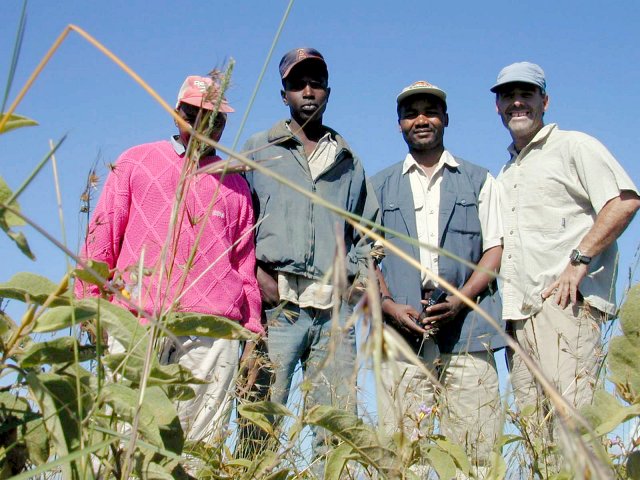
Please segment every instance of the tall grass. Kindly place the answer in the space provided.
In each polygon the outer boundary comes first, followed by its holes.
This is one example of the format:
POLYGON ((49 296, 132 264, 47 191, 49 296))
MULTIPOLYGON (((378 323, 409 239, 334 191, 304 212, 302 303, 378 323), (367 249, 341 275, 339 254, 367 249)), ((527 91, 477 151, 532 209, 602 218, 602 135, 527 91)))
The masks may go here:
MULTIPOLYGON (((0 297, 24 302, 24 315, 16 322, 3 312, 0 318, 0 374, 7 386, 0 387, 0 478, 64 477, 69 478, 185 478, 196 469, 200 478, 313 478, 308 452, 302 450, 300 438, 308 425, 328 430, 336 440, 326 458, 326 478, 396 478, 473 476, 473 465, 461 446, 434 431, 438 419, 425 418, 444 406, 422 412, 378 412, 378 416, 410 417, 421 433, 418 437, 402 431, 392 434, 377 425, 330 406, 297 409, 244 397, 237 411, 252 424, 262 445, 252 450, 234 452, 227 440, 236 428, 224 414, 212 430, 215 438, 209 443, 186 441, 174 404, 194 394, 190 387, 200 381, 179 365, 163 365, 158 361, 163 340, 181 335, 200 335, 256 341, 255 337, 228 319, 203 315, 175 315, 176 298, 163 298, 164 291, 156 292, 165 308, 156 316, 142 311, 111 281, 105 265, 81 259, 21 211, 16 200, 59 150, 64 138, 50 149, 21 186, 13 192, 0 177, 0 225, 24 254, 31 255, 27 240, 18 229, 26 222, 56 245, 72 266, 57 284, 35 274, 19 274, 0 285, 0 297), (77 300, 70 294, 69 281, 73 276, 99 286, 110 285, 103 295, 115 295, 126 309, 100 299, 77 300), (112 353, 104 342, 104 330, 126 348, 124 353, 112 353), (140 325, 141 316, 149 322, 145 328, 140 325), (289 419, 274 425, 272 418, 289 419)), ((612 340, 613 329, 607 331, 613 393, 598 392, 594 406, 577 413, 540 371, 535 362, 485 312, 441 278, 425 271, 500 331, 509 346, 520 354, 545 390, 561 420, 562 436, 575 454, 563 465, 569 478, 636 478, 638 430, 630 432, 630 443, 605 437, 640 414, 640 384, 634 368, 640 317, 638 287, 633 290, 623 311, 622 336, 612 340)), ((386 229, 362 219, 305 190, 234 150, 209 139, 206 131, 194 130, 132 69, 80 27, 69 25, 60 35, 0 119, 0 134, 35 123, 14 113, 48 63, 71 33, 77 34, 110 59, 155 99, 181 127, 192 131, 191 154, 197 152, 197 145, 210 145, 230 159, 206 170, 220 174, 250 169, 258 170, 346 219, 363 234, 386 245, 387 254, 402 255, 379 234, 386 229)), ((403 339, 383 322, 375 276, 370 264, 348 328, 358 320, 363 332, 358 361, 344 378, 355 379, 360 365, 371 365, 378 399, 387 394, 381 376, 381 360, 404 357, 420 367, 424 366, 403 339)), ((496 445, 489 478, 529 478, 549 476, 543 467, 559 446, 541 445, 533 412, 519 411, 505 400, 503 416, 512 426, 496 445)), ((172 226, 177 225, 189 179, 198 172, 193 164, 186 165, 173 211, 172 226)), ((336 255, 333 275, 339 296, 351 298, 350 286, 338 280, 345 277, 340 255, 336 255)), ((172 268, 171 247, 176 240, 170 232, 164 245, 163 263, 152 275, 159 275, 172 268)), ((10 79, 14 72, 22 36, 19 32, 10 79)), ((342 334, 336 320, 333 332, 335 340, 342 334)), ((410 257, 404 259, 417 269, 424 269, 410 257)), ((603 359, 602 378, 609 374, 603 359)), ((227 393, 231 401, 237 396, 233 390, 227 393)), ((303 401, 307 383, 300 386, 303 401)), ((230 70, 222 82, 228 82, 230 70)))

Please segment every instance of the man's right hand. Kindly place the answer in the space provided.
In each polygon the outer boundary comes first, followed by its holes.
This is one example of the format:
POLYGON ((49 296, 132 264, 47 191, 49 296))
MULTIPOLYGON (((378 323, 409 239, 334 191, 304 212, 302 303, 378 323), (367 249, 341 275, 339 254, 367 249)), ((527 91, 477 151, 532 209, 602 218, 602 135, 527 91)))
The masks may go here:
POLYGON ((420 314, 416 309, 409 305, 396 303, 392 300, 387 298, 381 303, 382 310, 393 322, 395 326, 417 337, 420 337, 429 332, 416 323, 420 314))
POLYGON ((256 275, 263 302, 263 308, 271 308, 276 306, 280 303, 280 299, 278 289, 278 283, 274 275, 264 269, 258 265, 256 275))

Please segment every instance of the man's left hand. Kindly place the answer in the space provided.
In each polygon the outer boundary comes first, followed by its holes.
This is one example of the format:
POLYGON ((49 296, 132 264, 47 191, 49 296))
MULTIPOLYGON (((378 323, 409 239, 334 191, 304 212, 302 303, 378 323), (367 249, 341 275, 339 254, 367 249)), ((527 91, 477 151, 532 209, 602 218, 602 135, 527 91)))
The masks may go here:
POLYGON ((542 298, 546 299, 552 295, 554 295, 553 301, 563 309, 570 303, 575 305, 578 301, 578 290, 581 282, 587 274, 589 266, 585 264, 580 263, 576 265, 569 263, 558 279, 542 292, 542 298))
MULTIPOLYGON (((427 317, 422 322, 427 326, 433 326, 437 327, 437 323, 455 318, 458 314, 465 306, 460 298, 454 295, 448 295, 445 301, 426 308, 427 317)), ((427 301, 422 301, 423 305, 427 303, 427 301)))
POLYGON ((256 341, 247 342, 244 347, 239 364, 237 391, 237 395, 241 398, 247 398, 255 390, 257 381, 264 369, 268 369, 268 355, 264 336, 260 336, 256 341))

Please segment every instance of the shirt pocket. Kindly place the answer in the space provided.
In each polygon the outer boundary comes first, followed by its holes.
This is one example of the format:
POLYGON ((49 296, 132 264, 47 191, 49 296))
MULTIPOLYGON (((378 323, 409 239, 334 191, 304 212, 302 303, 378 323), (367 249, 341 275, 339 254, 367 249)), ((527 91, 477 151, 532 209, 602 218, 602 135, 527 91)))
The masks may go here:
POLYGON ((449 225, 449 230, 465 233, 472 233, 477 234, 481 233, 481 228, 478 211, 478 203, 475 197, 467 195, 458 195, 455 201, 453 211, 449 225))
POLYGON ((389 230, 384 232, 384 237, 388 240, 398 237, 398 230, 404 230, 405 223, 400 209, 397 203, 389 202, 383 205, 382 210, 382 222, 384 227, 389 230))

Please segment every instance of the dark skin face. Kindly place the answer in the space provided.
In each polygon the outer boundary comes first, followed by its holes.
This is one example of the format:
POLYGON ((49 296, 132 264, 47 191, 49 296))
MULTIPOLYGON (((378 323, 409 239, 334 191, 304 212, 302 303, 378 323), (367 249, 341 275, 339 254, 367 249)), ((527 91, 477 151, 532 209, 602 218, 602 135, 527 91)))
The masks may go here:
POLYGON ((449 119, 442 102, 432 95, 425 94, 411 96, 401 103, 398 113, 398 121, 401 132, 410 152, 415 156, 427 154, 440 155, 444 149, 443 140, 445 129, 448 125, 449 119))
MULTIPOLYGON (((177 114, 193 127, 199 129, 205 129, 209 126, 201 124, 202 120, 209 111, 202 109, 199 119, 198 115, 201 109, 198 107, 185 103, 181 103, 176 110, 177 114)), ((226 114, 219 112, 214 121, 213 128, 210 133, 209 137, 213 140, 217 142, 219 141, 226 125, 226 114)), ((180 140, 185 147, 187 146, 191 135, 189 130, 183 129, 178 125, 180 140)), ((208 152, 204 152, 208 155, 215 154, 215 149, 211 148, 208 152)))
POLYGON ((322 124, 322 119, 330 93, 326 69, 321 62, 310 60, 302 62, 294 67, 284 81, 284 88, 281 92, 281 96, 285 105, 289 107, 292 120, 292 127, 296 129, 301 127, 306 132, 308 137, 312 137, 322 124))

